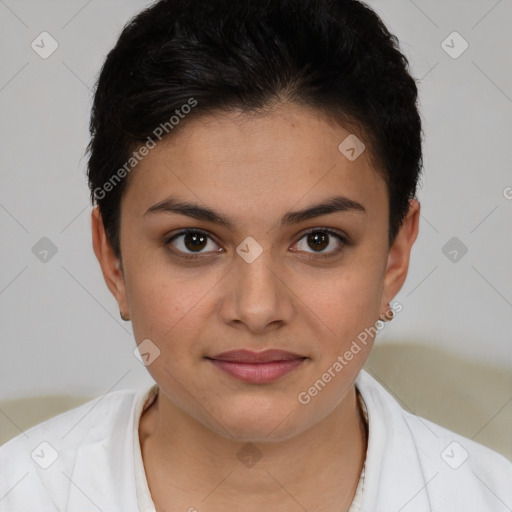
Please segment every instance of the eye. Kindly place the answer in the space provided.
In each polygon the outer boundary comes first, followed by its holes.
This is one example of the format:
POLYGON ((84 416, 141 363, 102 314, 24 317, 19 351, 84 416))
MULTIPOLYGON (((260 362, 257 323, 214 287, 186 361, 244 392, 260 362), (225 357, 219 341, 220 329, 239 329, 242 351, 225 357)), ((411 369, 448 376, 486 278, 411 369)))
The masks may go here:
MULTIPOLYGON (((215 249, 216 244, 208 233, 204 231, 196 229, 185 229, 171 236, 164 241, 165 246, 171 245, 175 248, 171 250, 175 256, 188 259, 200 258, 203 254, 211 252, 222 252, 222 249, 215 249)), ((302 239, 313 251, 308 254, 314 254, 314 257, 332 257, 342 252, 346 245, 348 245, 348 240, 341 234, 329 228, 314 228, 305 233, 295 245, 300 246, 302 239), (326 253, 322 252, 331 246, 331 250, 326 253)), ((299 248, 298 251, 309 252, 304 248, 299 248)))
POLYGON ((169 238, 164 242, 166 246, 170 244, 172 245, 178 250, 172 250, 177 256, 185 258, 195 258, 204 253, 205 252, 221 252, 211 247, 216 245, 211 238, 209 234, 201 230, 193 229, 187 229, 189 230, 184 230, 176 234, 169 238), (211 241, 210 250, 203 251, 203 249, 208 248, 208 241, 211 241))
POLYGON ((339 233, 329 228, 315 228, 308 231, 296 244, 299 248, 299 250, 306 250, 300 248, 300 244, 302 240, 306 240, 302 247, 309 247, 314 250, 308 254, 318 255, 320 257, 331 257, 341 253, 348 243, 347 239, 339 233), (322 252, 331 246, 331 250, 326 253, 322 252), (335 241, 331 240, 335 237, 335 241))

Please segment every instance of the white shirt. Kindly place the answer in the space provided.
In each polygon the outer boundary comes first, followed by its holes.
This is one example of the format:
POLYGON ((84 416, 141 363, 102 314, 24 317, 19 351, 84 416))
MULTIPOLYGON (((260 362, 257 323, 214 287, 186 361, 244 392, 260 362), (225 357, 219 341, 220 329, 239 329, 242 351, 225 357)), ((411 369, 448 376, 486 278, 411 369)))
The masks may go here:
MULTIPOLYGON (((82 512, 99 510, 103 512, 155 512, 144 471, 138 435, 139 419, 144 409, 152 403, 159 389, 155 385, 143 391, 130 389, 112 392, 32 427, 0 447, 0 512, 82 512)), ((363 399, 363 409, 368 416, 369 436, 365 465, 350 512, 503 512, 512 510, 512 463, 501 455, 471 440, 406 411, 372 376, 362 369, 356 380, 356 387, 363 399)), ((200 503, 194 506, 200 512, 200 503)))

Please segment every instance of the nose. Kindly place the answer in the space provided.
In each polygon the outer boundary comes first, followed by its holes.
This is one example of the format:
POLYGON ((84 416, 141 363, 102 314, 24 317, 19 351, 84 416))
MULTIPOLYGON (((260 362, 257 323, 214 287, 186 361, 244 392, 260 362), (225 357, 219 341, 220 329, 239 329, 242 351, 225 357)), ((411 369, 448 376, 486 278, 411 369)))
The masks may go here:
POLYGON ((272 330, 290 322, 294 312, 293 299, 293 294, 287 282, 287 276, 282 266, 272 259, 269 254, 264 251, 254 261, 249 262, 237 256, 234 262, 234 267, 229 277, 229 284, 222 304, 221 313, 224 322, 233 326, 242 326, 254 333, 262 333, 268 330, 272 330))

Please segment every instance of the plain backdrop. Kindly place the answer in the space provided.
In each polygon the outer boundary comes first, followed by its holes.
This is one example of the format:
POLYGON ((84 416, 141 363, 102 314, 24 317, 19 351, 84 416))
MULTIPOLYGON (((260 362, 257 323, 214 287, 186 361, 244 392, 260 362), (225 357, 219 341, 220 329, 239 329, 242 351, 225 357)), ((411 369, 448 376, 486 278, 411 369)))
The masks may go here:
MULTIPOLYGON (((106 55, 129 18, 151 3, 140 0, 0 0, 0 163, 0 225, 2 240, 0 255, 0 334, 2 353, 0 360, 0 401, 36 394, 66 393, 96 396, 115 389, 148 386, 152 381, 144 366, 133 355, 135 344, 130 324, 120 320, 117 304, 105 284, 91 246, 89 192, 85 176, 89 115, 94 83, 106 55), (45 59, 30 46, 42 38, 41 32, 48 32, 59 47, 45 59), (36 253, 41 245, 51 248, 46 263, 36 253)), ((418 194, 422 207, 419 237, 413 249, 408 279, 396 298, 404 308, 380 333, 376 344, 426 345, 442 349, 457 358, 485 364, 512 375, 512 143, 512 76, 510 64, 512 1, 381 0, 370 2, 399 40, 418 82, 425 137, 423 174, 418 194)))

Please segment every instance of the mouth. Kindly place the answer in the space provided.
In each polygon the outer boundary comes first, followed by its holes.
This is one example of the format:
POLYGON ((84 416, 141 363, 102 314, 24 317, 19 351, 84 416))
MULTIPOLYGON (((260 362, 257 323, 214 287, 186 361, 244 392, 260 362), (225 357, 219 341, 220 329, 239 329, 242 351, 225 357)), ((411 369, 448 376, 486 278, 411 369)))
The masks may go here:
POLYGON ((263 384, 273 382, 291 372, 303 364, 307 357, 297 354, 280 350, 272 349, 259 352, 254 352, 247 350, 237 350, 221 353, 211 357, 206 357, 215 367, 234 378, 248 383, 257 384, 263 384))

